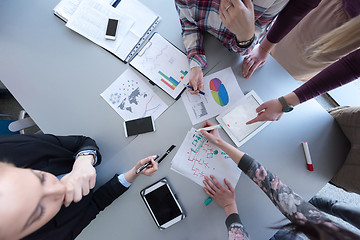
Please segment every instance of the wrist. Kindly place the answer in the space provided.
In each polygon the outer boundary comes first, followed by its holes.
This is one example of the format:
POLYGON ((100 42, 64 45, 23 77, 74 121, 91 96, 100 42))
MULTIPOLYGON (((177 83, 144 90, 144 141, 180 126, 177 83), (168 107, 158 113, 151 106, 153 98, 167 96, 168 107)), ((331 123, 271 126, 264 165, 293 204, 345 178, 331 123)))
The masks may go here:
POLYGON ((301 103, 300 102, 300 101, 297 95, 293 92, 290 93, 284 96, 284 98, 288 104, 293 105, 291 106, 295 106, 301 103))
POLYGON ((226 216, 227 217, 232 214, 234 213, 238 213, 236 202, 234 200, 234 202, 228 205, 224 206, 224 209, 226 216))
POLYGON ((268 54, 270 54, 270 53, 272 50, 276 45, 275 43, 270 42, 267 38, 266 36, 260 44, 259 47, 260 49, 268 54))
POLYGON ((75 160, 80 156, 92 156, 92 160, 91 164, 94 165, 97 163, 97 152, 94 150, 83 150, 79 152, 78 152, 76 156, 75 155, 75 160))
POLYGON ((87 162, 92 165, 93 165, 93 164, 95 161, 94 157, 92 156, 94 155, 79 155, 76 159, 75 161, 80 162, 87 162))
POLYGON ((136 171, 137 170, 135 166, 134 167, 125 173, 124 172, 124 177, 127 182, 131 183, 135 180, 137 176, 136 171))
POLYGON ((220 137, 216 140, 216 144, 220 149, 224 150, 224 147, 225 149, 227 144, 229 144, 220 137))
POLYGON ((247 31, 247 34, 241 33, 236 34, 235 32, 235 34, 237 42, 242 42, 251 40, 255 35, 255 31, 253 29, 251 32, 251 29, 248 33, 247 31))
POLYGON ((236 35, 236 40, 238 47, 243 48, 247 48, 251 46, 255 38, 255 34, 252 35, 252 36, 244 38, 238 38, 236 35))

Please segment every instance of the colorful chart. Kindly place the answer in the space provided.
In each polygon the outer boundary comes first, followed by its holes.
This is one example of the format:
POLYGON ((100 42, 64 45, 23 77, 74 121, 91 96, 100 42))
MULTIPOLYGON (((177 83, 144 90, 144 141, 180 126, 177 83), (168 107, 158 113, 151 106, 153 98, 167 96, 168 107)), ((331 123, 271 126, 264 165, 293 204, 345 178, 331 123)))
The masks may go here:
POLYGON ((181 69, 180 73, 183 75, 179 78, 182 79, 179 81, 175 80, 174 78, 170 76, 171 77, 166 76, 165 74, 160 71, 157 72, 163 77, 163 78, 160 80, 170 88, 173 90, 176 88, 184 77, 187 75, 188 71, 182 71, 181 69))
POLYGON ((222 83, 220 79, 216 78, 213 79, 209 81, 211 93, 216 103, 221 106, 226 106, 229 102, 229 97, 227 91, 225 87, 222 83))

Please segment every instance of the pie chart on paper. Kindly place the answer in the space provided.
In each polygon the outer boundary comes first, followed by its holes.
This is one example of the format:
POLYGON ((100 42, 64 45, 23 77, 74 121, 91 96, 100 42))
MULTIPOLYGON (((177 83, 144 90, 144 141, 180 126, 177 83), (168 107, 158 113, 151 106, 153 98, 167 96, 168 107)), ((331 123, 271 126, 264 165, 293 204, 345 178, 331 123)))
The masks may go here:
POLYGON ((211 80, 209 84, 210 84, 210 88, 212 96, 217 104, 221 106, 225 106, 227 105, 229 101, 229 97, 226 89, 224 85, 219 78, 215 78, 211 80))

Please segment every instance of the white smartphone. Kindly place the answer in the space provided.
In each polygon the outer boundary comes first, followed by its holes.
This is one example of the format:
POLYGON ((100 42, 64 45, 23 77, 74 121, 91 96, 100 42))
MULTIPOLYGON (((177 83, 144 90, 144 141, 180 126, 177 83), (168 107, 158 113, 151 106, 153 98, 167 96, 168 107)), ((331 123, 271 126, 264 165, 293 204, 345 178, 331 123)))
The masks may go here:
POLYGON ((114 19, 109 19, 108 22, 105 38, 111 40, 115 40, 116 38, 116 33, 118 24, 118 20, 114 19))
POLYGON ((173 192, 170 187, 166 178, 163 178, 157 182, 141 191, 140 194, 143 199, 153 218, 156 224, 160 230, 165 229, 180 221, 185 218, 185 214, 179 203, 175 197, 173 192))
POLYGON ((126 137, 134 135, 136 135, 144 133, 151 132, 155 131, 155 125, 152 117, 150 116, 142 118, 126 121, 124 121, 124 127, 125 135, 126 137))

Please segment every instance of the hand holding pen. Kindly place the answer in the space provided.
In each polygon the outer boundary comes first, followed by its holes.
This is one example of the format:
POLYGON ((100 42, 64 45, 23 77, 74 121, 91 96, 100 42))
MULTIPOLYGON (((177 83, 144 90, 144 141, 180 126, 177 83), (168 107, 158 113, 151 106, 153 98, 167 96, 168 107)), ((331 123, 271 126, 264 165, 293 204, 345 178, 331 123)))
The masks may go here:
POLYGON ((151 161, 149 161, 137 169, 136 174, 138 174, 146 168, 150 166, 151 163, 152 165, 154 161, 157 165, 158 164, 173 150, 176 146, 174 145, 173 144, 157 162, 156 161, 159 157, 159 155, 157 155, 153 156, 153 160, 151 161))
POLYGON ((125 179, 128 183, 132 183, 139 175, 140 174, 136 174, 136 171, 143 166, 149 162, 151 163, 146 167, 143 169, 142 174, 147 176, 151 176, 155 174, 155 173, 158 169, 158 163, 154 161, 157 155, 153 156, 150 156, 146 158, 142 159, 135 164, 135 166, 125 173, 124 174, 125 179))
MULTIPOLYGON (((148 161, 148 162, 139 168, 138 169, 136 172, 136 174, 138 174, 147 167, 151 164, 152 164, 152 161, 148 161)), ((158 160, 159 156, 160 155, 157 155, 153 156, 153 161, 156 161, 157 158, 158 160)))
MULTIPOLYGON (((184 87, 186 87, 190 89, 192 92, 193 90, 192 94, 196 92, 192 86, 184 84, 184 87)), ((203 95, 204 95, 206 94, 202 91, 200 90, 196 90, 199 91, 197 92, 203 95)))

